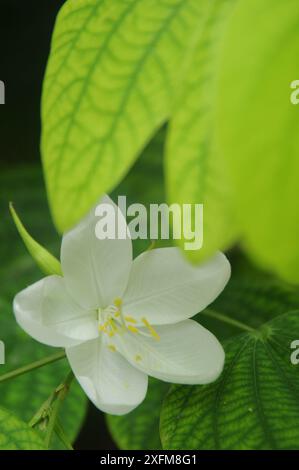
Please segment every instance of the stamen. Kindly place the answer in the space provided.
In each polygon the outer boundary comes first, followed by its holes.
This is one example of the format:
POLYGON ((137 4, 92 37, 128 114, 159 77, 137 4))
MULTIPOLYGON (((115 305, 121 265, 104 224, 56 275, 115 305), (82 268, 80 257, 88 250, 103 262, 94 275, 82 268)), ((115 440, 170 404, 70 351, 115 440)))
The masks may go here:
POLYGON ((133 333, 139 333, 139 330, 135 327, 131 325, 127 325, 127 329, 133 333))
POLYGON ((117 326, 115 324, 115 320, 113 318, 109 318, 108 322, 111 327, 111 329, 115 332, 119 331, 118 330, 117 326))
POLYGON ((117 351, 115 346, 113 344, 109 344, 108 347, 108 349, 112 352, 116 352, 117 351))
POLYGON ((131 323, 136 324, 137 322, 133 317, 129 316, 126 316, 124 317, 126 321, 131 323))
POLYGON ((121 322, 124 328, 125 326, 126 328, 125 321, 122 311, 122 300, 121 298, 117 298, 114 300, 114 304, 117 309, 117 312, 113 315, 116 317, 120 317, 121 322))
POLYGON ((146 318, 142 318, 142 321, 143 323, 149 331, 152 337, 159 341, 160 339, 160 337, 156 331, 150 324, 147 320, 146 318))
POLYGON ((119 309, 121 308, 122 304, 122 299, 120 298, 116 298, 114 301, 114 305, 119 309))
MULTIPOLYGON (((98 319, 99 323, 98 328, 99 332, 102 332, 106 334, 111 338, 116 334, 122 334, 126 331, 148 337, 152 337, 157 340, 160 340, 160 337, 155 329, 151 325, 146 318, 142 318, 142 322, 145 326, 149 333, 143 331, 137 325, 138 321, 133 317, 129 315, 125 316, 122 311, 122 298, 116 298, 113 304, 105 308, 98 308, 98 319)), ((110 344, 108 347, 111 351, 116 351, 115 346, 110 344)), ((140 361, 142 356, 136 355, 135 360, 140 361)))
POLYGON ((98 330, 101 332, 107 333, 106 324, 102 325, 100 325, 98 326, 98 330))

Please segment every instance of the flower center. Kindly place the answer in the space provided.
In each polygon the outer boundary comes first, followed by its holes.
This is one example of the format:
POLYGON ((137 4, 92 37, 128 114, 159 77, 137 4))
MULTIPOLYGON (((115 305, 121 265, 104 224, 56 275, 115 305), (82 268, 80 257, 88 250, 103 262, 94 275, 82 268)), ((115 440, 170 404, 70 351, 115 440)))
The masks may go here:
MULTIPOLYGON (((147 332, 140 330, 140 327, 137 327, 137 321, 134 317, 127 315, 123 315, 122 308, 122 300, 119 298, 115 299, 113 304, 106 307, 97 309, 98 319, 98 326, 99 332, 105 334, 111 338, 117 334, 121 334, 127 330, 132 333, 154 338, 154 339, 159 340, 160 338, 158 334, 145 317, 141 319, 143 325, 147 330, 147 332)), ((114 346, 112 350, 116 350, 114 346)))

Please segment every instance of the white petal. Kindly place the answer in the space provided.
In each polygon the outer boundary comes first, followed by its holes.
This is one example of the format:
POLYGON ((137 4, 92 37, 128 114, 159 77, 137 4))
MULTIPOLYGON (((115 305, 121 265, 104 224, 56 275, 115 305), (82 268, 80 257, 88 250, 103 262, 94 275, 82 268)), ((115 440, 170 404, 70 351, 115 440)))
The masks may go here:
POLYGON ((225 255, 219 252, 210 260, 198 266, 191 265, 178 248, 162 248, 145 252, 134 260, 127 290, 124 296, 124 313, 133 317, 139 321, 145 316, 150 323, 159 325, 179 322, 193 316, 213 302, 224 288, 230 278, 230 265, 225 255))
POLYGON ((67 349, 66 353, 72 369, 79 383, 95 406, 107 413, 119 415, 125 414, 130 412, 142 402, 145 397, 147 389, 148 379, 146 375, 130 365, 119 353, 108 349, 106 339, 102 336, 96 340, 89 341, 77 346, 67 349))
POLYGON ((131 363, 147 374, 167 382, 189 384, 204 384, 209 383, 217 379, 223 369, 224 361, 224 352, 221 345, 213 334, 193 320, 187 320, 180 323, 164 326, 159 326, 155 328, 161 340, 159 340, 128 332, 121 335, 116 335, 113 339, 114 344, 118 349, 131 363))
POLYGON ((97 328, 97 324, 95 316, 83 310, 75 302, 69 295, 65 287, 63 278, 59 276, 49 276, 39 281, 25 289, 16 295, 13 306, 17 321, 24 330, 35 339, 45 344, 53 346, 65 347, 77 344, 83 340, 93 338, 98 335, 97 328))
MULTIPOLYGON (((61 256, 62 270, 64 274, 69 291, 81 304, 88 308, 105 307, 112 303, 116 297, 121 297, 127 285, 130 270, 132 262, 132 245, 130 237, 123 239, 109 239, 99 240, 96 236, 95 231, 96 225, 100 218, 95 215, 95 207, 79 224, 63 236, 61 251, 61 256)), ((104 197, 100 203, 113 207, 120 220, 125 224, 125 220, 120 210, 109 197, 104 197)))

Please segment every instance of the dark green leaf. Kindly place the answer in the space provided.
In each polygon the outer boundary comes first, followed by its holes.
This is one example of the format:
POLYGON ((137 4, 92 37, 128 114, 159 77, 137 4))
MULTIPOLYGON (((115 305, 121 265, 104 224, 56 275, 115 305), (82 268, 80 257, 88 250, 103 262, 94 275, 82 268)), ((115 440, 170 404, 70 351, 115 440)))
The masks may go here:
POLYGON ((257 332, 239 335, 225 343, 226 359, 225 369, 218 382, 205 386, 173 386, 165 400, 161 416, 161 437, 164 448, 169 449, 299 449, 299 369, 290 362, 291 351, 290 346, 292 341, 299 338, 299 310, 278 317, 261 327, 257 332))

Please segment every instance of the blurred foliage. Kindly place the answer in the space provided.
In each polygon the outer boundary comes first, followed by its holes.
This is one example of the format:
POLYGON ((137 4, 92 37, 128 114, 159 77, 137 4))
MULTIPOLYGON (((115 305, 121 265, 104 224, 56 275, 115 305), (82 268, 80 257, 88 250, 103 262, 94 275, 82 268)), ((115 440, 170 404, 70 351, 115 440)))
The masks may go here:
POLYGON ((41 439, 35 431, 30 428, 26 423, 18 419, 15 415, 8 411, 0 407, 0 446, 1 450, 46 450, 41 439))
MULTIPOLYGON (((15 321, 12 310, 12 303, 14 294, 44 276, 35 265, 34 261, 28 253, 17 231, 8 208, 9 200, 13 202, 22 221, 32 236, 59 259, 60 239, 52 224, 47 202, 41 168, 37 165, 30 165, 3 170, 0 175, 0 210, 2 217, 0 228, 0 247, 1 255, 0 278, 0 337, 6 344, 6 365, 1 367, 1 374, 51 354, 54 350, 33 340, 19 328, 15 321)), ((60 361, 0 385, 0 405, 12 410, 25 421, 29 421, 49 395, 63 380, 69 368, 65 361, 60 361)), ((112 196, 116 201, 117 195, 128 194, 128 204, 139 201, 147 205, 151 202, 162 202, 164 198, 162 182, 163 178, 161 160, 164 130, 161 130, 145 150, 142 157, 128 176, 115 191, 112 196), (158 184, 148 184, 154 181, 158 184)), ((85 414, 87 400, 81 388, 74 382, 61 411, 61 418, 67 437, 73 442, 81 427, 85 414)), ((134 247, 135 257, 149 247, 149 240, 135 240, 134 247)), ((56 440, 53 446, 60 448, 61 444, 56 440)), ((155 436, 159 441, 159 434, 155 436)))
MULTIPOLYGON (((2 218, 0 228, 0 247, 1 255, 0 278, 0 338, 5 342, 6 356, 6 365, 1 366, 1 374, 44 357, 53 353, 53 349, 40 344, 32 339, 17 326, 12 310, 12 301, 15 294, 43 276, 26 250, 12 220, 8 207, 8 202, 12 200, 30 231, 42 244, 57 254, 59 253, 59 239, 52 226, 47 204, 41 169, 37 166, 30 166, 1 171, 0 179, 1 197, 0 201, 2 218)), ((12 410, 21 418, 28 422, 51 393, 64 379, 69 369, 68 364, 63 360, 27 374, 0 385, 0 405, 12 410)), ((61 411, 61 418, 64 424, 66 436, 73 442, 81 427, 85 415, 87 400, 78 383, 73 383, 69 394, 61 411)), ((61 447, 60 443, 56 440, 53 447, 61 447)))
POLYGON ((218 80, 221 85, 217 92, 216 102, 218 108, 217 125, 219 141, 227 163, 235 192, 234 203, 238 221, 242 228, 244 246, 257 264, 268 269, 293 282, 299 283, 299 212, 298 207, 299 149, 297 135, 299 113, 298 106, 291 105, 291 82, 298 78, 299 37, 297 33, 298 15, 298 2, 294 0, 242 0, 237 6, 227 26, 223 40, 218 80))

